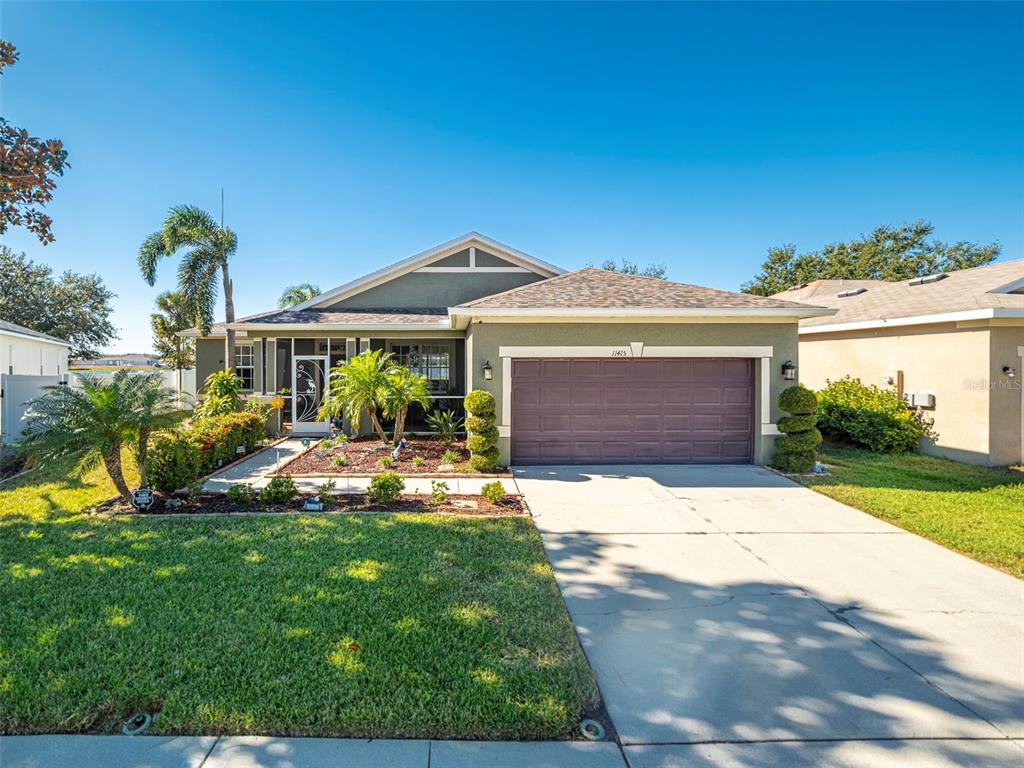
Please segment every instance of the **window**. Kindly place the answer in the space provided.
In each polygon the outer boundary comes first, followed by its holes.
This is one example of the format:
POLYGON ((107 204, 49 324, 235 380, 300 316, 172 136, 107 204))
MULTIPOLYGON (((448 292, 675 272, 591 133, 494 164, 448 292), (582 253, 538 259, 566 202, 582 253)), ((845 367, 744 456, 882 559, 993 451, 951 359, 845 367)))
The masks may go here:
POLYGON ((235 345, 235 366, 236 374, 242 379, 242 389, 246 391, 252 391, 254 388, 254 373, 255 369, 254 360, 254 346, 251 344, 235 345))
POLYGON ((392 344, 391 350, 395 357, 396 361, 405 366, 415 373, 423 375, 427 378, 428 388, 432 394, 447 394, 450 390, 450 349, 448 344, 392 344))

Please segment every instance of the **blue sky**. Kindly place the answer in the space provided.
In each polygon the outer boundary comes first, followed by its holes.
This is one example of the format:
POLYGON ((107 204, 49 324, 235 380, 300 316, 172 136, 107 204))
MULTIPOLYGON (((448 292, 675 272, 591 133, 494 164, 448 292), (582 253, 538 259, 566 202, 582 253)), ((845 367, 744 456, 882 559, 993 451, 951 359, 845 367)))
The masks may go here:
POLYGON ((943 240, 1001 241, 1005 258, 1024 258, 1024 10, 1022 4, 562 5, 27 3, 6 1, 0 7, 2 36, 17 45, 23 57, 2 79, 2 112, 13 124, 66 142, 72 164, 50 207, 57 243, 44 248, 23 232, 9 232, 3 241, 58 270, 97 271, 116 293, 117 351, 149 349, 148 317, 155 294, 174 285, 174 263, 164 262, 156 288, 145 286, 134 263, 138 245, 174 203, 190 202, 215 210, 225 187, 228 223, 241 239, 233 271, 238 314, 272 308, 283 285, 309 280, 327 288, 472 229, 570 269, 613 256, 667 264, 672 279, 732 289, 753 275, 769 246, 792 242, 804 250, 856 236, 881 223, 930 218, 943 240))

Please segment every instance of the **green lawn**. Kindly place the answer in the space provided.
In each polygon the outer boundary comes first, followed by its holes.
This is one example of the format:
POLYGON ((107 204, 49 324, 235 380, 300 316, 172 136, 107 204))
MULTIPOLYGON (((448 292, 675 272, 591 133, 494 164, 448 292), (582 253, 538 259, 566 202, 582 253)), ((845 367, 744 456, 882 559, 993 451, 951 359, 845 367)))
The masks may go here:
POLYGON ((112 493, 100 474, 79 481, 0 486, 0 732, 110 732, 136 710, 156 713, 152 733, 251 733, 379 737, 554 738, 570 736, 583 710, 595 701, 596 689, 531 520, 521 518, 466 518, 426 515, 305 515, 238 518, 94 518, 75 513, 112 493))
POLYGON ((916 454, 900 455, 883 455, 852 448, 825 446, 821 453, 822 460, 831 466, 832 477, 797 477, 798 481, 821 493, 1024 579, 1024 473, 1011 469, 989 469, 916 454))

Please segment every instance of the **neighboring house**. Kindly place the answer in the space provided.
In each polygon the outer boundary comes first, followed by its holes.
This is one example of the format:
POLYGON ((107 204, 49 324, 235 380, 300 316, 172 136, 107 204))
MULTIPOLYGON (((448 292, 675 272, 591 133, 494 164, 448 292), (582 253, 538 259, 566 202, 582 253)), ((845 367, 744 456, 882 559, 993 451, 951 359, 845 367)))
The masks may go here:
POLYGON ((924 451, 966 462, 993 465, 1024 464, 1024 394, 1021 383, 1024 372, 1024 260, 1013 260, 914 280, 897 282, 820 280, 776 294, 775 298, 835 307, 839 311, 832 317, 809 317, 800 321, 801 381, 814 388, 848 374, 874 385, 893 386, 933 420, 939 438, 921 445, 924 451))
POLYGON ((68 351, 71 345, 67 341, 8 322, 0 320, 0 373, 12 375, 45 375, 60 376, 68 371, 68 351))
POLYGON ((42 393, 45 387, 59 384, 65 378, 68 368, 69 342, 16 324, 0 320, 0 443, 9 443, 20 435, 25 413, 25 403, 42 393))
MULTIPOLYGON (((316 418, 329 367, 366 349, 382 349, 427 378, 436 406, 460 409, 463 395, 475 388, 490 390, 496 398, 501 462, 517 464, 766 462, 772 455, 779 392, 786 386, 781 365, 797 358, 797 321, 835 312, 831 309, 588 268, 571 273, 476 233, 470 233, 321 294, 293 308, 256 314, 237 320, 236 368, 251 395, 267 401, 272 393, 288 389, 286 416, 294 433, 324 433, 327 426, 316 418)), ((224 324, 215 324, 210 336, 197 340, 198 381, 225 365, 224 324)))

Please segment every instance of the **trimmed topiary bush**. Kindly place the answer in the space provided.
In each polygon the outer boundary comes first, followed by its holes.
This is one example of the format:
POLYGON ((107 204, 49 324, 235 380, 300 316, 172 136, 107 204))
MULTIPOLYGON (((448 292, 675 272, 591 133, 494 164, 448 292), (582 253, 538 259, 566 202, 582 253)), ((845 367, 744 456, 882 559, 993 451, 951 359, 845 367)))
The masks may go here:
POLYGON ((464 397, 465 409, 469 415, 466 421, 468 435, 466 443, 467 449, 471 452, 470 465, 475 471, 492 472, 496 469, 500 453, 496 445, 499 436, 496 424, 496 404, 492 394, 483 390, 475 390, 464 397))
POLYGON ((794 415, 778 419, 778 429, 785 434, 775 439, 777 451, 773 461, 775 467, 785 472, 800 473, 810 472, 816 463, 816 450, 823 438, 815 425, 816 417, 817 399, 814 392, 799 384, 786 389, 780 394, 778 404, 781 409, 794 415))
POLYGON ((865 447, 874 452, 905 452, 917 449, 921 438, 936 438, 936 434, 932 428, 933 422, 922 413, 907 406, 895 389, 886 389, 864 384, 858 379, 848 376, 835 381, 828 381, 826 387, 819 392, 818 423, 821 430, 832 439, 865 447))

